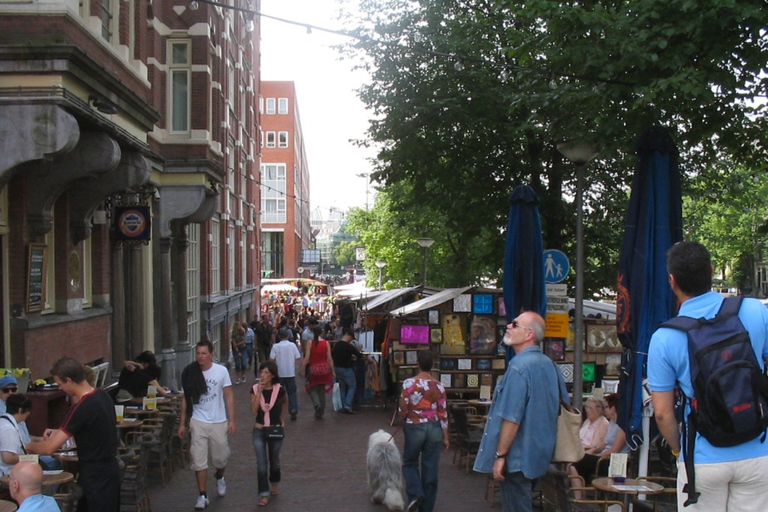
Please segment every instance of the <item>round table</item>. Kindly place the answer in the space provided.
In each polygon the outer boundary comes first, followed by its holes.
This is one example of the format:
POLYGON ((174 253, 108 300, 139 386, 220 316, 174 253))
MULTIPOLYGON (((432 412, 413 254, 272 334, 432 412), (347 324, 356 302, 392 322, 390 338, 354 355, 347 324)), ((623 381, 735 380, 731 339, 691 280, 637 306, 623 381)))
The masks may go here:
POLYGON ((18 507, 15 503, 8 501, 4 500, 0 500, 0 512, 12 512, 16 511, 18 507))
POLYGON ((116 424, 117 429, 130 429, 139 427, 143 425, 144 421, 136 419, 124 419, 124 421, 116 424))
MULTIPOLYGON (((55 474, 44 474, 42 478, 42 486, 54 485, 58 485, 68 483, 74 481, 74 475, 71 473, 66 471, 62 471, 55 474)), ((10 482, 9 475, 3 475, 0 479, 0 483, 7 486, 10 482)))
POLYGON ((662 493, 664 489, 662 485, 645 480, 637 479, 631 479, 627 478, 623 483, 614 482, 614 479, 609 477, 600 477, 592 480, 591 485, 595 488, 602 491, 616 493, 622 495, 625 506, 625 510, 628 510, 629 501, 629 497, 642 494, 651 495, 662 493))
POLYGON ((124 408, 124 416, 151 416, 159 414, 157 409, 150 410, 134 408, 124 408))
POLYGON ((488 408, 492 405, 492 401, 490 400, 469 399, 468 401, 467 399, 467 404, 476 407, 483 407, 488 408))

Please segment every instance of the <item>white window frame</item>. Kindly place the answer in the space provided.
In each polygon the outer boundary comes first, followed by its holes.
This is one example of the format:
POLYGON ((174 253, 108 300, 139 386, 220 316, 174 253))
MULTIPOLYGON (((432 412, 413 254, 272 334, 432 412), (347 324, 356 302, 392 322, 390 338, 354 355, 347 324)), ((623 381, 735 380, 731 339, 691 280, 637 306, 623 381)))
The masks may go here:
POLYGON ((168 73, 168 108, 169 124, 168 129, 170 134, 186 134, 191 133, 191 40, 170 39, 167 47, 168 73), (184 62, 174 62, 174 48, 186 46, 184 62), (176 87, 177 81, 184 81, 186 86, 185 97, 177 97, 178 92, 176 87), (178 109, 176 104, 183 104, 178 109))
POLYGON ((221 293, 221 246, 221 236, 220 223, 218 217, 211 218, 211 263, 210 268, 211 290, 211 295, 216 296, 221 293))
POLYGON ((266 98, 266 114, 269 115, 274 115, 276 112, 276 99, 274 98, 266 98))
POLYGON ((286 165, 283 163, 266 163, 261 165, 261 224, 283 224, 287 222, 287 203, 286 198, 287 184, 286 165))
POLYGON ((265 147, 268 148, 276 148, 276 132, 274 131, 267 131, 266 134, 266 143, 265 147))
POLYGON ((236 263, 236 242, 235 227, 233 222, 229 222, 228 225, 227 243, 228 259, 228 290, 234 290, 236 287, 235 271, 236 263))
POLYGON ((45 236, 45 244, 47 247, 47 252, 48 260, 46 268, 46 300, 41 311, 41 315, 55 313, 56 297, 55 277, 56 277, 54 260, 55 250, 55 214, 53 208, 50 213, 52 217, 51 222, 52 228, 45 236))
POLYGON ((278 98, 278 114, 283 115, 287 115, 289 110, 288 103, 288 98, 278 98))
POLYGON ((201 286, 200 273, 200 224, 190 223, 187 227, 187 231, 188 245, 186 253, 187 267, 187 322, 188 340, 191 346, 195 346, 200 339, 200 291, 201 286))
POLYGON ((288 148, 289 146, 289 132, 287 131, 279 131, 278 134, 278 148, 288 148))

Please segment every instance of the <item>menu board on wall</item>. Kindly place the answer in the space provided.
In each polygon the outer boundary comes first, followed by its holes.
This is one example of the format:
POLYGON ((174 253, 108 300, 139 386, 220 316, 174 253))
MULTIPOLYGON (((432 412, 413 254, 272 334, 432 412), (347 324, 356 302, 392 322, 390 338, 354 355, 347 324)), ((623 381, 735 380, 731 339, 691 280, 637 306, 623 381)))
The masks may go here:
POLYGON ((26 308, 27 312, 41 311, 46 301, 46 284, 48 257, 47 246, 36 244, 30 244, 28 259, 27 294, 26 308))

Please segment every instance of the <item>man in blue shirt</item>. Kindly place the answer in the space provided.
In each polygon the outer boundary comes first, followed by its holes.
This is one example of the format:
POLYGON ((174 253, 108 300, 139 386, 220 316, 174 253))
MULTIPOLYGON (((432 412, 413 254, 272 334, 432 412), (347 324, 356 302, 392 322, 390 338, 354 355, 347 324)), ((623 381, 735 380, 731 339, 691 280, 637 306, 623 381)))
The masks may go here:
POLYGON ((60 512, 60 509, 54 498, 46 496, 41 493, 43 475, 41 466, 34 462, 26 461, 16 463, 13 468, 10 474, 9 485, 11 495, 19 504, 18 512, 60 512))
MULTIPOLYGON (((768 501, 768 442, 761 442, 762 436, 733 447, 714 447, 703 437, 697 434, 694 456, 696 491, 701 493, 698 503, 683 507, 688 495, 682 491, 687 481, 684 464, 678 464, 678 509, 693 512, 763 511, 768 501)), ((690 373, 689 357, 686 333, 672 328, 660 328, 653 335, 650 342, 648 364, 648 377, 657 424, 675 456, 680 455, 681 435, 674 413, 675 387, 678 384, 687 397, 695 398, 690 373)), ((679 315, 697 318, 713 318, 719 310, 724 299, 720 294, 711 291, 713 270, 709 253, 703 245, 693 242, 680 242, 667 251, 667 267, 670 285, 681 304, 679 315)), ((763 367, 768 353, 768 310, 758 300, 744 298, 738 315, 749 335, 759 364, 763 367)))
POLYGON ((562 378, 555 364, 541 352, 540 342, 544 339, 545 323, 541 316, 532 312, 524 312, 507 326, 503 343, 514 348, 516 355, 510 362, 507 371, 497 384, 482 441, 475 461, 474 470, 483 473, 493 473, 494 480, 498 480, 504 512, 532 512, 532 482, 546 473, 555 447, 557 418, 560 396, 559 382, 562 378))

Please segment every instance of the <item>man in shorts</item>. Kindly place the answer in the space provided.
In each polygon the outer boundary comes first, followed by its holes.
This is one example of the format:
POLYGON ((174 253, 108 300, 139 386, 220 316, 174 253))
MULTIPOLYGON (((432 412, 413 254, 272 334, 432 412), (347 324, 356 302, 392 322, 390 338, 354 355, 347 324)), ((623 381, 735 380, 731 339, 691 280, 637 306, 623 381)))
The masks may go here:
POLYGON ((184 438, 188 421, 191 438, 190 453, 192 470, 196 472, 199 495, 195 506, 195 510, 204 510, 209 504, 207 492, 208 470, 208 455, 210 451, 217 481, 217 489, 219 496, 224 496, 226 492, 224 474, 230 453, 227 434, 234 435, 236 430, 234 414, 234 402, 231 379, 228 370, 222 365, 213 362, 213 346, 209 340, 197 342, 196 349, 196 361, 187 366, 182 372, 182 384, 186 397, 182 402, 180 423, 178 434, 180 438, 184 438))

